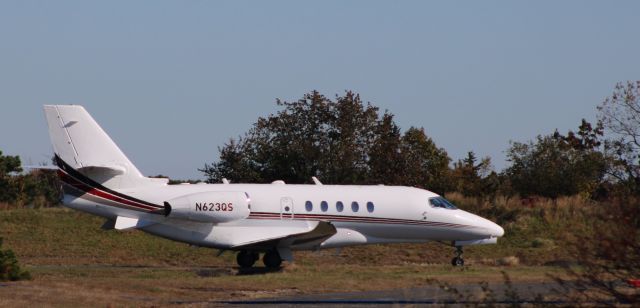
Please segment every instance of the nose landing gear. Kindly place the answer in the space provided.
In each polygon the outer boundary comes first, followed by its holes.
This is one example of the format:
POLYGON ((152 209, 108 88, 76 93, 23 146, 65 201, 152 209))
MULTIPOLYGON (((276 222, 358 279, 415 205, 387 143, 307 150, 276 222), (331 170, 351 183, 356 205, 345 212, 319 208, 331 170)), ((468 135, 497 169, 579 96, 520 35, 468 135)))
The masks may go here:
POLYGON ((451 264, 454 266, 462 266, 464 265, 464 261, 462 257, 463 251, 462 246, 456 246, 456 256, 451 260, 451 264))

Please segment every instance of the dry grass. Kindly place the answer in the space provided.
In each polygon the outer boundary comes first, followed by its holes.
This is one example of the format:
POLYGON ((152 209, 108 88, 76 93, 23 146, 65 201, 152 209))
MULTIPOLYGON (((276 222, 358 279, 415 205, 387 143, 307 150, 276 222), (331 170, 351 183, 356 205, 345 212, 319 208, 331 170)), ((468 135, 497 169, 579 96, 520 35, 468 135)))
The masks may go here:
MULTIPOLYGON (((5 238, 5 246, 14 250, 22 262, 33 265, 98 264, 118 264, 136 266, 235 266, 234 256, 230 253, 218 258, 213 257, 216 251, 204 248, 194 248, 187 245, 152 236, 139 231, 129 231, 101 230, 102 219, 83 213, 63 208, 51 208, 36 210, 23 209, 0 211, 0 236, 5 238)), ((473 246, 465 248, 465 257, 468 264, 486 263, 486 259, 495 260, 505 256, 516 255, 524 265, 542 265, 557 259, 559 245, 546 245, 542 243, 555 243, 554 234, 556 228, 561 230, 563 226, 550 227, 544 220, 531 218, 520 213, 513 216, 515 222, 505 222, 506 236, 499 240, 499 245, 473 246)), ((330 263, 349 265, 367 264, 378 265, 417 264, 448 264, 453 254, 453 248, 437 243, 423 244, 375 245, 342 249, 338 255, 335 250, 318 253, 301 252, 296 254, 298 264, 308 266, 330 263)))
MULTIPOLYGON (((507 223, 507 235, 498 245, 469 247, 465 252, 467 268, 453 268, 448 264, 454 249, 437 243, 422 245, 376 245, 344 249, 337 254, 335 250, 296 253, 296 263, 288 265, 282 272, 259 272, 253 275, 236 275, 234 255, 230 253, 215 258, 216 251, 203 248, 192 248, 187 245, 151 236, 139 231, 106 231, 99 229, 103 221, 96 217, 62 208, 35 210, 24 209, 0 211, 0 236, 5 238, 6 247, 14 250, 23 266, 32 273, 34 280, 12 283, 0 283, 0 306, 162 306, 186 302, 198 306, 214 300, 281 296, 312 293, 376 290, 426 285, 432 279, 454 283, 474 283, 482 281, 502 282, 502 270, 506 271, 514 281, 546 281, 546 273, 562 274, 562 270, 555 267, 539 266, 548 260, 556 260, 557 245, 539 245, 533 248, 532 239, 545 239, 552 235, 544 216, 527 222, 533 231, 519 228, 515 223, 507 223), (514 255, 521 261, 519 266, 504 267, 496 266, 498 258, 514 255)), ((568 203, 555 213, 548 214, 553 222, 565 213, 572 203, 568 203)), ((513 216, 516 221, 526 222, 522 212, 513 216)), ((501 215, 518 209, 507 208, 494 213, 501 215)))
POLYGON ((466 197, 458 193, 451 193, 446 196, 463 209, 490 219, 496 222, 505 228, 505 236, 499 242, 498 246, 488 246, 473 248, 477 254, 488 256, 494 259, 511 255, 517 256, 522 264, 539 265, 570 262, 572 257, 565 250, 567 235, 578 230, 589 230, 594 218, 593 214, 600 205, 596 202, 579 196, 563 197, 554 200, 542 198, 534 198, 522 199, 518 197, 508 198, 501 196, 492 201, 479 201, 475 198, 466 197))
POLYGON ((490 207, 501 207, 511 209, 521 209, 526 208, 530 209, 541 208, 552 209, 563 212, 574 212, 577 210, 594 205, 596 202, 578 195, 574 196, 563 196, 556 199, 551 199, 539 197, 523 198, 516 196, 512 197, 498 196, 493 200, 483 200, 480 203, 476 197, 467 197, 457 192, 452 193, 447 193, 446 197, 455 203, 461 205, 466 209, 471 210, 490 207))
POLYGON ((502 269, 517 281, 547 281, 545 272, 558 272, 557 268, 524 267, 510 268, 479 266, 463 270, 441 265, 403 265, 378 267, 345 265, 341 266, 326 264, 315 267, 290 265, 280 272, 249 275, 236 275, 235 270, 230 270, 226 267, 151 267, 101 266, 80 265, 74 266, 33 266, 31 270, 36 278, 32 281, 3 284, 0 288, 0 306, 14 307, 19 306, 163 306, 183 302, 205 303, 209 301, 258 298, 332 292, 363 291, 416 287, 427 285, 431 278, 456 285, 482 282, 502 282, 502 269))

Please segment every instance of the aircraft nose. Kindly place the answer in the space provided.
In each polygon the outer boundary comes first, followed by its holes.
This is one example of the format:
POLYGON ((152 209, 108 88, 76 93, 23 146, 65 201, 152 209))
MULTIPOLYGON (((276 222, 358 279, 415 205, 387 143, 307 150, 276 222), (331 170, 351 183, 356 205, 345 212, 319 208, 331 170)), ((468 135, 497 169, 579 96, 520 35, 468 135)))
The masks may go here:
POLYGON ((481 221, 479 226, 485 230, 487 236, 492 237, 502 237, 504 234, 504 229, 499 225, 487 219, 482 218, 478 219, 481 221))
POLYGON ((497 237, 502 237, 504 234, 504 230, 502 227, 497 224, 493 223, 493 225, 490 229, 491 231, 491 235, 497 237))
POLYGON ((473 232, 474 236, 478 236, 484 238, 493 238, 502 237, 504 234, 504 229, 499 225, 489 220, 474 214, 459 210, 455 217, 460 221, 460 223, 475 227, 473 232))

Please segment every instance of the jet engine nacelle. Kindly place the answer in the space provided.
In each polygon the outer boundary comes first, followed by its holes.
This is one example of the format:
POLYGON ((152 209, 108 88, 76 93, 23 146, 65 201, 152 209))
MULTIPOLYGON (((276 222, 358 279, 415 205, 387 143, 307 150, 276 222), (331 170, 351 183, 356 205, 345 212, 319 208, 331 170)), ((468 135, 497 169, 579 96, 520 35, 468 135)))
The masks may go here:
POLYGON ((164 202, 164 214, 168 217, 202 222, 219 223, 232 221, 247 218, 250 213, 249 196, 244 192, 203 192, 186 195, 164 202))

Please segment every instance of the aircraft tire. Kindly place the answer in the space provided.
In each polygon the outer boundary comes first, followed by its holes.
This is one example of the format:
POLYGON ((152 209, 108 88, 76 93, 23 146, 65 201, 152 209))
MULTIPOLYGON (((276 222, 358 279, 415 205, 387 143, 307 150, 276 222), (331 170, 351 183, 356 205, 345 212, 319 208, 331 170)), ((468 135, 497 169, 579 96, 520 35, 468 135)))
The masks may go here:
POLYGON ((268 251, 263 257, 263 261, 265 266, 269 268, 275 269, 280 268, 280 267, 282 263, 282 259, 277 251, 273 250, 275 251, 268 251))
POLYGON ((256 259, 257 261, 256 255, 258 254, 247 252, 249 251, 241 250, 237 255, 236 260, 238 264, 241 268, 250 268, 254 266, 256 259))
POLYGON ((451 260, 451 264, 454 266, 464 266, 464 260, 462 258, 458 257, 455 257, 451 260))

